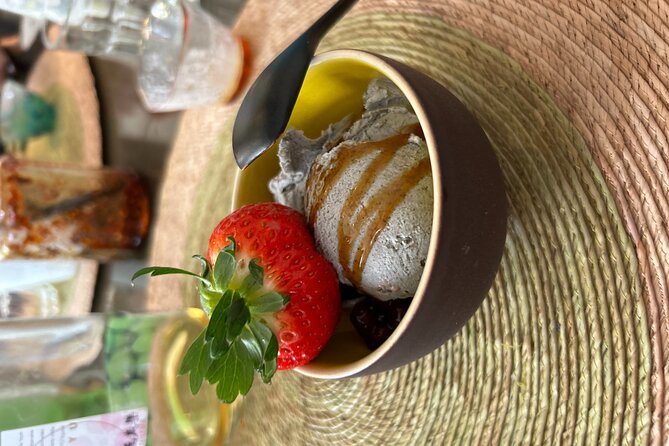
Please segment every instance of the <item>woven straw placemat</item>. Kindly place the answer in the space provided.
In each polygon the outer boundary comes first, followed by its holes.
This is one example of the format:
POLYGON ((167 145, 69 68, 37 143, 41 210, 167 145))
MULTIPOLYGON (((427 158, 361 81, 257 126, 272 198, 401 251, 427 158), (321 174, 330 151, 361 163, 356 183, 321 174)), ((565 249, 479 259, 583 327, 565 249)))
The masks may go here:
MULTIPOLYGON (((669 65, 666 55, 669 8, 663 5, 612 8, 604 2, 498 1, 362 1, 328 36, 319 49, 362 48, 390 56, 418 68, 445 84, 474 112, 489 135, 503 169, 510 206, 509 231, 501 269, 485 302, 461 333, 431 355, 399 369, 368 377, 338 381, 318 381, 288 372, 279 373, 271 386, 256 386, 240 407, 233 445, 430 444, 665 444, 669 442, 666 382, 669 378, 668 302, 667 297, 669 186, 666 114, 669 104, 665 78, 669 65)), ((168 169, 153 255, 155 263, 193 266, 187 255, 204 250, 210 227, 227 212, 234 169, 230 152, 230 126, 236 104, 187 112, 168 169)), ((262 28, 268 32, 250 42, 256 51, 256 71, 328 5, 323 2, 250 1, 237 26, 240 31, 262 28)), ((162 308, 193 302, 192 285, 155 279, 150 287, 153 307, 162 308)))

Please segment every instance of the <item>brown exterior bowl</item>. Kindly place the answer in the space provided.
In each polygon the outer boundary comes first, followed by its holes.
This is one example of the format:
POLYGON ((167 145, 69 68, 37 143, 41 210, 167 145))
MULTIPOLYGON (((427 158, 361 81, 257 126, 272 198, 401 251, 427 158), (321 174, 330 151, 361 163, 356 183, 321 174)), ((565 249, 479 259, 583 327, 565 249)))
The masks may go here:
MULTIPOLYGON (((312 362, 297 370, 304 375, 325 379, 359 376, 385 371, 413 361, 435 350, 456 333, 477 310, 490 288, 501 260, 506 234, 506 199, 500 167, 484 132, 475 119, 453 94, 428 76, 392 59, 359 50, 338 50, 321 54, 315 58, 307 75, 289 125, 305 131, 306 136, 315 137, 330 124, 349 114, 359 113, 362 107, 362 94, 371 78, 385 75, 403 91, 416 113, 424 133, 431 161, 434 191, 432 234, 426 263, 420 283, 411 305, 398 327, 387 341, 374 351, 369 351, 344 314, 332 338, 321 354, 312 362)), ((278 170, 278 160, 274 149, 267 152, 249 167, 237 175, 233 200, 233 208, 252 202, 271 201, 271 196, 264 186, 278 170)))

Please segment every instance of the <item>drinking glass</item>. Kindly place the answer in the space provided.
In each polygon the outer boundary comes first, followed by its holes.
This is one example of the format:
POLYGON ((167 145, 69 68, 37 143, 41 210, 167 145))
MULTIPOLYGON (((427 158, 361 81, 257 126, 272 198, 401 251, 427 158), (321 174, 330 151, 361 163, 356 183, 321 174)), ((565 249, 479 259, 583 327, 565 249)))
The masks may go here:
POLYGON ((172 111, 205 104, 218 100, 225 101, 235 93, 241 77, 243 62, 243 52, 239 39, 224 25, 204 10, 196 2, 183 0, 176 2, 165 0, 159 0, 152 6, 141 47, 138 80, 138 89, 145 105, 150 111, 172 111))
POLYGON ((125 170, 106 168, 97 168, 23 160, 18 160, 5 154, 0 159, 0 258, 86 257, 104 260, 127 253, 131 249, 138 247, 147 231, 149 216, 147 194, 138 176, 125 170))
MULTIPOLYGON (((69 50, 135 62, 138 66, 137 89, 146 109, 155 112, 173 111, 229 99, 237 89, 241 78, 243 66, 243 52, 241 42, 230 29, 191 0, 96 0, 101 4, 108 4, 106 8, 97 5, 94 14, 77 12, 76 16, 85 16, 78 23, 69 18, 62 22, 49 22, 43 34, 43 40, 47 48, 69 50)), ((76 2, 71 8, 79 10, 80 6, 76 2)))

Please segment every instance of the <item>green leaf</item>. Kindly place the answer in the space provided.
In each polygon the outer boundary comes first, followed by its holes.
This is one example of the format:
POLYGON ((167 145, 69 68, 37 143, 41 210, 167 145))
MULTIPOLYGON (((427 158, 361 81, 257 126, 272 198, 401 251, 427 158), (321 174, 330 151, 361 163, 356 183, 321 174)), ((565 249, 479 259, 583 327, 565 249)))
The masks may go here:
POLYGON ((211 267, 208 260, 204 257, 202 255, 196 254, 191 257, 201 262, 202 268, 202 273, 199 275, 206 278, 209 274, 211 267))
POLYGON ((203 331, 190 346, 182 360, 178 373, 181 375, 189 373, 189 385, 192 393, 196 394, 200 389, 206 373, 210 365, 211 361, 209 357, 208 350, 204 337, 206 331, 203 331))
POLYGON ((205 331, 203 330, 196 340, 191 344, 183 358, 178 372, 179 375, 183 375, 187 373, 194 368, 197 363, 201 350, 204 345, 204 337, 205 331))
POLYGON ((203 379, 197 372, 193 371, 191 371, 189 375, 189 387, 192 394, 194 395, 198 393, 201 387, 204 380, 203 379))
POLYGON ((200 298, 200 302, 203 309, 207 314, 207 315, 211 315, 213 310, 221 299, 223 295, 223 293, 209 289, 204 284, 200 284, 199 290, 200 298))
POLYGON ((254 336, 260 345, 263 353, 263 359, 261 367, 257 368, 260 373, 263 382, 268 383, 270 382, 277 369, 278 342, 276 337, 268 326, 260 320, 254 320, 249 325, 249 329, 253 332, 254 336))
POLYGON ((196 369, 191 372, 190 381, 191 393, 196 394, 199 390, 211 364, 212 364, 212 359, 209 353, 206 341, 202 348, 200 354, 196 369))
POLYGON ((263 349, 257 338, 254 335, 250 328, 247 325, 242 331, 239 338, 240 341, 244 346, 253 362, 254 369, 259 370, 264 363, 263 354, 263 349))
POLYGON ((249 263, 248 270, 249 268, 249 274, 245 277, 241 287, 241 289, 247 296, 262 287, 263 283, 264 277, 263 269, 257 263, 256 259, 252 259, 249 263))
POLYGON ((276 337, 273 333, 264 356, 264 364, 263 368, 261 372, 261 377, 264 383, 269 383, 274 375, 277 369, 278 346, 278 342, 276 337))
POLYGON ((219 399, 226 403, 230 403, 234 401, 239 394, 246 395, 248 392, 253 382, 254 369, 252 358, 240 340, 233 343, 228 353, 216 361, 212 372, 210 371, 208 378, 211 383, 217 383, 216 391, 219 399))
POLYGON ((263 285, 264 275, 262 267, 258 265, 257 261, 256 259, 252 259, 249 263, 249 272, 256 282, 261 286, 263 285))
POLYGON ((208 342, 208 352, 209 356, 213 359, 217 359, 221 357, 227 353, 231 345, 231 344, 224 340, 213 340, 208 342))
POLYGON ((234 297, 229 309, 228 315, 227 326, 226 340, 230 343, 234 342, 248 323, 251 317, 250 312, 246 304, 245 300, 237 295, 234 297))
POLYGON ((273 334, 271 330, 266 324, 259 320, 253 320, 249 325, 249 329, 251 330, 258 341, 261 347, 263 354, 264 359, 265 352, 270 342, 271 338, 273 334))
POLYGON ((262 379, 263 383, 268 384, 270 383, 273 377, 277 370, 277 359, 275 358, 270 361, 265 361, 263 367, 260 372, 260 375, 262 379))
POLYGON ((227 352, 230 346, 227 336, 228 330, 230 309, 232 304, 235 299, 235 294, 232 290, 228 290, 223 295, 211 314, 210 320, 205 335, 205 339, 209 344, 209 355, 214 358, 219 357, 227 352))
POLYGON ((223 249, 223 251, 228 253, 234 257, 235 257, 236 253, 236 243, 233 237, 232 236, 228 236, 228 240, 231 242, 223 249))
POLYGON ((276 292, 270 292, 260 296, 260 297, 254 299, 250 305, 250 309, 255 313, 273 313, 278 311, 285 307, 290 301, 289 297, 276 292))
POLYGON ((233 255, 222 250, 218 255, 214 267, 214 281, 218 290, 224 290, 227 288, 236 268, 236 261, 233 255))
POLYGON ((161 267, 154 266, 143 268, 134 273, 131 279, 131 282, 144 275, 150 274, 151 277, 156 276, 172 274, 182 274, 191 276, 196 278, 206 285, 206 286, 211 287, 211 282, 207 280, 207 279, 189 271, 177 268, 167 267, 161 267))
POLYGON ((278 355, 278 342, 276 336, 272 333, 269 343, 266 349, 265 348, 264 357, 265 361, 271 360, 272 359, 276 359, 278 355))

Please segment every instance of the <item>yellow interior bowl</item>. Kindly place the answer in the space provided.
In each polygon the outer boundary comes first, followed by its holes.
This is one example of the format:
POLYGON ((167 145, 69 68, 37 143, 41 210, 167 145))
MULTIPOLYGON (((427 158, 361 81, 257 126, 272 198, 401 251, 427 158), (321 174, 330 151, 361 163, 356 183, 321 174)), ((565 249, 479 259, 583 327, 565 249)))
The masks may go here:
MULTIPOLYGON (((484 132, 471 114, 447 89, 426 75, 391 59, 359 50, 338 50, 321 54, 314 59, 308 71, 288 126, 302 130, 309 138, 317 138, 323 130, 347 116, 356 119, 363 112, 363 95, 372 79, 385 76, 397 85, 411 104, 422 128, 430 156, 434 189, 434 203, 431 239, 422 278, 408 311, 389 339, 374 351, 370 351, 353 327, 345 310, 329 343, 315 360, 297 369, 303 375, 325 379, 335 379, 384 371, 407 363, 432 351, 456 333, 480 305, 491 284, 499 264, 505 237, 506 211, 504 188, 499 166, 484 132)), ((238 172, 233 193, 233 209, 252 203, 274 200, 267 186, 269 180, 279 172, 276 144, 244 170, 238 172)))

